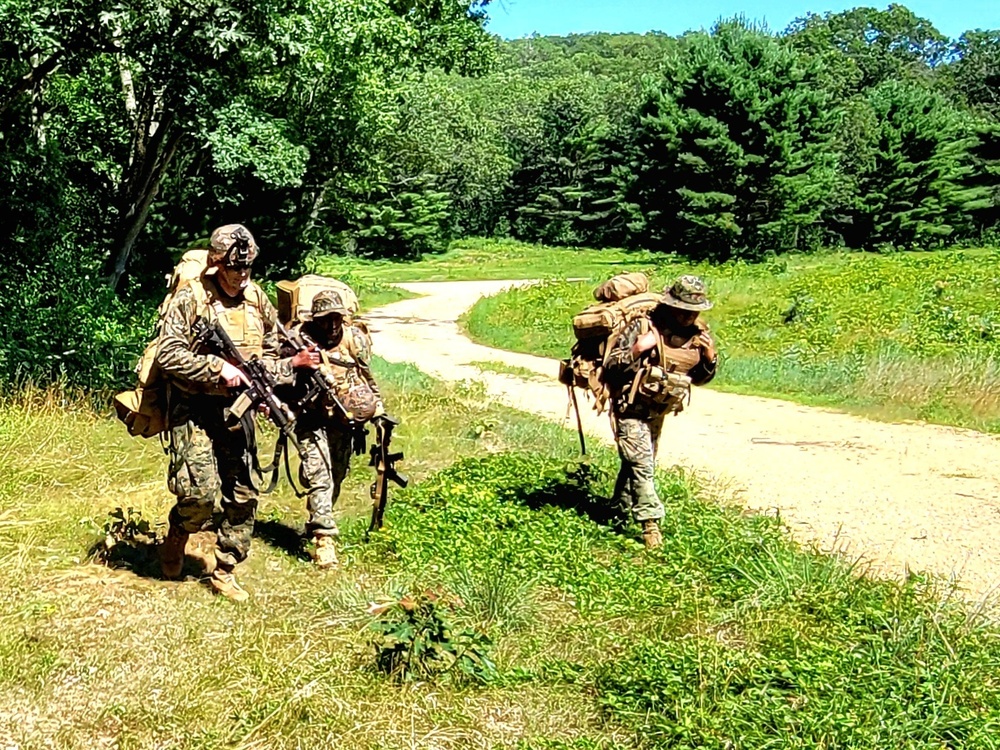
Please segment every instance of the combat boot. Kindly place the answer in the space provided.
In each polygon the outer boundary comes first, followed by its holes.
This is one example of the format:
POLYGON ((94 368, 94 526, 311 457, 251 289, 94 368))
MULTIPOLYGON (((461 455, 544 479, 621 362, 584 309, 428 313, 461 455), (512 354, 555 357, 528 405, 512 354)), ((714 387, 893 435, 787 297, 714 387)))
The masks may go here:
POLYGON ((312 557, 317 567, 321 569, 337 568, 338 564, 338 559, 335 549, 334 538, 329 535, 316 535, 314 538, 314 547, 312 553, 312 557))
POLYGON ((229 599, 235 602, 246 602, 250 597, 249 593, 239 585, 232 571, 221 567, 216 567, 209 580, 212 587, 216 593, 229 599))
POLYGON ((178 526, 170 525, 167 535, 160 547, 160 562, 162 575, 168 579, 176 579, 180 577, 185 559, 185 551, 189 534, 178 526))
POLYGON ((642 527, 642 537, 644 545, 648 550, 662 546, 663 540, 658 521, 650 519, 643 522, 642 527))

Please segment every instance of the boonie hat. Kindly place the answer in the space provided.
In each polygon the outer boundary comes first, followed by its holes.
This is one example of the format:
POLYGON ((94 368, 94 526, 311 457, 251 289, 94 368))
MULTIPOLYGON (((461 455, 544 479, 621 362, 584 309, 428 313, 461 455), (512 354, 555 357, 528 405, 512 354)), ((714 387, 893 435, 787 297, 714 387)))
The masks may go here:
POLYGON ((663 304, 676 308, 693 311, 701 311, 711 309, 714 305, 707 299, 705 282, 699 277, 692 275, 682 275, 673 284, 665 288, 663 294, 663 304))
POLYGON ((342 300, 341 296, 335 291, 331 290, 325 290, 316 294, 312 301, 311 310, 311 318, 315 319, 324 316, 332 314, 338 314, 342 316, 348 316, 348 311, 342 300))

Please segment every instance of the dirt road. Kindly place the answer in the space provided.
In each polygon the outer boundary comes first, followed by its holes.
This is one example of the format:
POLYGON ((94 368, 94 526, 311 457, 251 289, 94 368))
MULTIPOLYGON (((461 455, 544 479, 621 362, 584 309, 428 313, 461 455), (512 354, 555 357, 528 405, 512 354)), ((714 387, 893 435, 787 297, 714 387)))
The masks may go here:
MULTIPOLYGON (((797 539, 827 549, 837 547, 853 557, 862 556, 881 574, 899 576, 908 569, 958 577, 970 596, 979 598, 1000 585, 1000 439, 971 431, 924 424, 880 423, 837 412, 779 401, 696 389, 689 409, 666 425, 684 434, 682 440, 664 440, 660 461, 665 465, 682 464, 707 474, 745 507, 762 512, 777 512, 797 539)), ((456 319, 480 298, 520 282, 401 283, 402 288, 425 296, 382 307, 367 316, 375 332, 377 352, 391 362, 411 362, 430 375, 446 380, 480 380, 499 402, 560 422, 566 418, 566 391, 555 381, 556 361, 472 344, 461 332, 456 319), (489 360, 526 368, 552 379, 543 382, 484 372, 469 363, 489 360)), ((606 416, 597 417, 582 403, 586 432, 610 443, 610 430, 606 416)))

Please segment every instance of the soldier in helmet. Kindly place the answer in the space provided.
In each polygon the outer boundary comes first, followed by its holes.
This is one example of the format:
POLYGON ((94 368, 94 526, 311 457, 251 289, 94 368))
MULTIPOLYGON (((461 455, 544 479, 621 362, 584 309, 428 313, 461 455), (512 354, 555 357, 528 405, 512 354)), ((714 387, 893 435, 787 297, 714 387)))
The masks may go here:
POLYGON ((691 385, 703 385, 715 376, 718 355, 706 325, 698 316, 713 306, 706 297, 705 283, 697 276, 683 275, 664 290, 662 302, 647 315, 639 318, 627 326, 613 345, 606 361, 606 376, 612 391, 612 413, 621 465, 615 488, 614 502, 626 512, 630 510, 641 525, 644 544, 650 548, 663 544, 659 524, 665 509, 655 490, 653 478, 658 442, 666 415, 680 411, 689 395, 691 385))
POLYGON ((276 333, 276 311, 260 287, 250 280, 251 267, 260 250, 249 231, 241 225, 231 224, 213 230, 205 272, 175 292, 163 314, 156 363, 168 379, 167 416, 170 442, 169 489, 178 498, 169 515, 169 531, 160 551, 161 571, 167 579, 181 576, 187 539, 211 518, 216 500, 221 499, 222 521, 218 524, 214 568, 209 583, 217 593, 235 601, 245 601, 249 595, 235 579, 234 568, 248 556, 258 495, 251 473, 255 448, 252 432, 228 430, 225 414, 246 378, 236 366, 196 347, 192 323, 199 318, 217 320, 246 358, 260 356, 279 382, 292 382, 295 367, 314 367, 308 352, 279 361, 279 344, 276 333))
MULTIPOLYGON (((319 568, 332 568, 338 565, 334 541, 339 532, 333 516, 333 507, 339 497, 342 484, 347 474, 355 438, 361 425, 385 413, 379 390, 370 368, 371 341, 364 327, 349 322, 349 312, 339 294, 333 290, 323 290, 313 298, 309 318, 300 325, 297 332, 304 341, 311 344, 310 351, 330 388, 327 394, 305 404, 296 421, 296 430, 301 449, 300 479, 307 494, 308 521, 307 532, 312 538, 312 557, 319 568)), ((306 383, 301 382, 296 386, 300 394, 306 389, 306 383)))

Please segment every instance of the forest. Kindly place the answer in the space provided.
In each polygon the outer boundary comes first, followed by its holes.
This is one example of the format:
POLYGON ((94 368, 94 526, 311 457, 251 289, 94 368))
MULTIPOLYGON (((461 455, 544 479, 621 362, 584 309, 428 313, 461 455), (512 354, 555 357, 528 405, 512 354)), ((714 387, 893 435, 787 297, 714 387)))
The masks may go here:
POLYGON ((445 250, 456 238, 509 238, 552 245, 640 249, 701 261, 753 260, 835 247, 874 252, 995 244, 1000 218, 1000 30, 971 30, 952 40, 902 5, 802 16, 785 30, 771 30, 737 17, 685 35, 595 34, 502 41, 486 31, 490 4, 465 0, 364 0, 181 2, 174 0, 32 2, 4 0, 0 3, 0 170, 2 267, 0 271, 0 382, 57 382, 95 390, 124 383, 149 331, 163 276, 181 252, 223 222, 247 223, 264 249, 258 275, 273 278, 313 268, 322 255, 409 260, 445 250))

